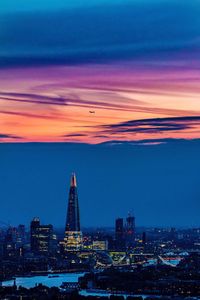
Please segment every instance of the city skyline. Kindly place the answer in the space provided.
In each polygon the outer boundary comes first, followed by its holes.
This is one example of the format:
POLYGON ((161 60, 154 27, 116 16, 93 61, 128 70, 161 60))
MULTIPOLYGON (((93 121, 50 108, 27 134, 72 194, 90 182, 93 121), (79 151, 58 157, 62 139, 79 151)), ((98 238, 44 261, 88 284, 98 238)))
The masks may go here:
POLYGON ((27 224, 34 215, 39 215, 46 224, 51 223, 58 227, 62 226, 66 196, 65 191, 67 175, 74 170, 78 174, 80 181, 80 206, 83 226, 111 226, 117 216, 126 216, 130 209, 135 213, 138 226, 199 226, 200 194, 199 186, 200 118, 200 64, 199 56, 200 38, 200 8, 199 1, 193 0, 183 3, 178 0, 85 0, 63 1, 31 0, 2 0, 0 14, 2 25, 0 31, 0 119, 0 196, 1 201, 0 220, 16 224, 22 222, 27 224))
POLYGON ((1 0, 0 17, 0 222, 0 299, 28 299, 88 300, 92 299, 167 300, 200 300, 200 158, 200 0, 22 0, 1 0))

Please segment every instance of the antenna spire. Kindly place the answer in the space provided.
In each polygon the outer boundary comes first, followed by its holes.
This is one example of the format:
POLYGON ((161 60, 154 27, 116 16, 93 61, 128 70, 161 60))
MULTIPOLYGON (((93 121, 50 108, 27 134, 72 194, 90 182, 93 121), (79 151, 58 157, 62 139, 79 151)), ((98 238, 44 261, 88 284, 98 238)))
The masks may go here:
POLYGON ((70 186, 73 187, 77 187, 76 176, 74 172, 73 172, 71 176, 71 181, 70 186))

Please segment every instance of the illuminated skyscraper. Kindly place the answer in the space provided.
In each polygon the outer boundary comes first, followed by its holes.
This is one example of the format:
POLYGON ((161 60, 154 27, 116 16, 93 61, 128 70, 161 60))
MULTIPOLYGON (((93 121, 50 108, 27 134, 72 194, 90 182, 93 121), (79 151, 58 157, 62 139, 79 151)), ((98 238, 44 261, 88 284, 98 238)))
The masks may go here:
POLYGON ((77 188, 76 177, 74 173, 73 173, 71 177, 70 187, 68 205, 67 213, 67 217, 65 231, 65 235, 64 242, 66 251, 67 250, 77 250, 81 248, 82 244, 82 233, 80 229, 80 217, 79 212, 78 197, 77 188))
POLYGON ((54 242, 53 227, 51 224, 47 225, 41 225, 40 223, 40 219, 38 218, 34 218, 31 222, 30 228, 31 240, 31 250, 33 253, 42 254, 50 254, 54 249, 53 250, 54 242))

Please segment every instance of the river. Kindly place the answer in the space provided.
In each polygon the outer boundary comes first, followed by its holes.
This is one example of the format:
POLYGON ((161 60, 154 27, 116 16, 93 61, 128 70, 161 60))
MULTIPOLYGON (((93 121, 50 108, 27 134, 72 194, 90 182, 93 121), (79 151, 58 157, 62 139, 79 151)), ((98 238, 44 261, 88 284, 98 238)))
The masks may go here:
MULTIPOLYGON (((28 288, 34 287, 36 285, 41 283, 42 284, 49 287, 60 287, 63 282, 78 282, 78 278, 84 276, 85 273, 66 273, 60 274, 53 274, 36 276, 28 277, 16 277, 15 282, 18 287, 21 286, 28 288), (57 277, 52 277, 52 276, 56 276, 57 277)), ((81 290, 79 293, 86 296, 90 295, 95 296, 110 296, 111 294, 106 291, 96 292, 95 291, 81 290)), ((13 286, 14 284, 14 279, 11 280, 3 281, 1 286, 13 286)), ((128 294, 122 294, 126 300, 128 294)), ((140 295, 144 299, 148 296, 140 295)))
MULTIPOLYGON (((16 277, 16 285, 18 286, 22 286, 28 288, 34 287, 36 284, 40 284, 41 283, 46 286, 51 287, 55 286, 59 288, 63 281, 64 282, 78 282, 78 278, 84 276, 85 273, 64 273, 62 274, 53 274, 36 276, 28 277, 16 277), (51 277, 53 276, 58 276, 56 277, 51 277)), ((14 284, 14 280, 7 280, 9 281, 4 281, 2 282, 2 286, 11 286, 14 284)))

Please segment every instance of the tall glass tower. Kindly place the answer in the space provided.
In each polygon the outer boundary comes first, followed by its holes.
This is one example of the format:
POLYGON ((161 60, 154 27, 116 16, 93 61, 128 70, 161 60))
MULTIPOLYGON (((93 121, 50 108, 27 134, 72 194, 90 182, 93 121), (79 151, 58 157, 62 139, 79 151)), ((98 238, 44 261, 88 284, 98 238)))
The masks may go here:
POLYGON ((79 208, 78 199, 77 186, 76 177, 74 173, 71 176, 68 205, 67 214, 66 224, 65 229, 65 239, 64 237, 65 246, 66 250, 78 250, 81 248, 82 244, 82 233, 80 229, 80 219, 79 208))

